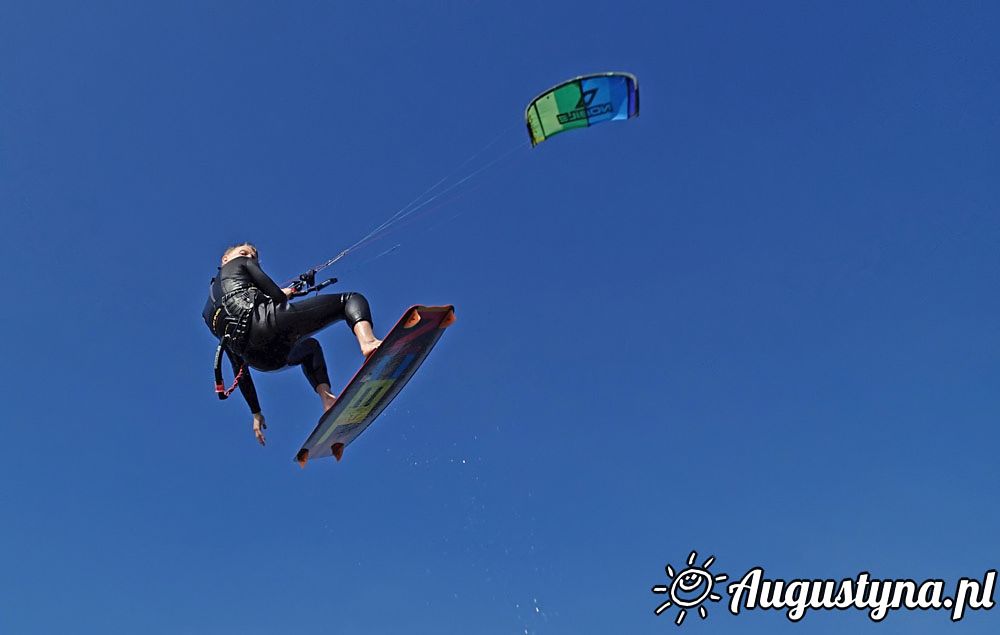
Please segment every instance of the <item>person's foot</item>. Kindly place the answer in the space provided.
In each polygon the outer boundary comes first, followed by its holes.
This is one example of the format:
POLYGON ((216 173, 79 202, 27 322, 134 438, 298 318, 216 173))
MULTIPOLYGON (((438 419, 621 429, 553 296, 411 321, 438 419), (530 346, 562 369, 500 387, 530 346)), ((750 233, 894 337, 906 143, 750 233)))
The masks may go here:
POLYGON ((373 339, 365 342, 360 342, 361 351, 364 357, 368 357, 377 350, 380 345, 382 344, 382 340, 377 339, 373 339))
POLYGON ((324 413, 332 408, 336 401, 337 397, 331 393, 327 391, 323 391, 319 394, 323 403, 324 413))

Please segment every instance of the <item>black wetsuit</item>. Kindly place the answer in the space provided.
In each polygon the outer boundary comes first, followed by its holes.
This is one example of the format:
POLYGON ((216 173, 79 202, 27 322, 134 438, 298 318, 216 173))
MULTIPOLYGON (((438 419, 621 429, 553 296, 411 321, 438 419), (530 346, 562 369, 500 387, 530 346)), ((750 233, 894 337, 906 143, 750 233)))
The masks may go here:
POLYGON ((359 321, 372 321, 368 302, 361 294, 350 292, 316 296, 296 302, 288 302, 282 289, 260 269, 256 258, 238 257, 227 262, 212 281, 203 317, 212 334, 220 338, 227 334, 225 348, 235 373, 244 368, 238 385, 253 414, 261 411, 248 366, 265 372, 289 366, 301 365, 304 373, 313 388, 320 384, 330 384, 324 357, 319 342, 310 336, 334 322, 344 319, 352 330, 359 321))

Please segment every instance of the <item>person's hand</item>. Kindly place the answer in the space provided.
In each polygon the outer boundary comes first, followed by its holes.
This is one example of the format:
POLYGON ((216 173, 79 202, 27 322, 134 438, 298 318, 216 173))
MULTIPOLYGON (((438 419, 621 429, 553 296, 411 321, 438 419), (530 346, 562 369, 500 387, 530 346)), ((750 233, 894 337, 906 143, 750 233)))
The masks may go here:
POLYGON ((253 431, 258 442, 263 446, 265 445, 265 438, 264 431, 267 427, 263 413, 257 413, 253 415, 253 431))
POLYGON ((291 299, 296 292, 296 289, 293 287, 286 287, 288 288, 283 288, 282 291, 286 296, 287 299, 291 299))

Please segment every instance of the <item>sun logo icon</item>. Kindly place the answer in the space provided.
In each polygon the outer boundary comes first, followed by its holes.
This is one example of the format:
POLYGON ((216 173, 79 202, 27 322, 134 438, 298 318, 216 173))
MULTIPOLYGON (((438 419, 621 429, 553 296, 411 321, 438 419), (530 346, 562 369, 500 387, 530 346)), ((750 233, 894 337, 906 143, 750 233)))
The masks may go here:
POLYGON ((701 618, 706 619, 709 613, 703 604, 707 599, 717 603, 723 597, 713 592, 714 584, 729 579, 725 573, 713 576, 709 568, 716 558, 712 555, 700 566, 696 565, 697 552, 692 550, 687 561, 687 567, 677 574, 669 563, 665 568, 671 584, 652 586, 653 594, 667 594, 668 598, 653 611, 658 616, 672 606, 676 606, 680 609, 674 623, 679 626, 683 623, 689 609, 697 608, 701 618))

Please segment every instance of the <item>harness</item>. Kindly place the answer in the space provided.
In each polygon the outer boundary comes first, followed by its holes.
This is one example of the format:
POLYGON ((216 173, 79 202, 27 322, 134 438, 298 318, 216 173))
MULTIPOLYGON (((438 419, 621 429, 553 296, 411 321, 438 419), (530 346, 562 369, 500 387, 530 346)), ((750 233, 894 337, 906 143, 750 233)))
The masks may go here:
POLYGON ((215 352, 214 363, 215 391, 220 400, 226 400, 237 388, 246 368, 246 362, 235 349, 242 349, 245 337, 248 332, 253 311, 256 306, 256 294, 248 289, 241 289, 222 296, 212 316, 210 327, 211 331, 219 337, 219 343, 215 352), (239 368, 231 385, 227 388, 224 383, 222 371, 222 357, 224 351, 229 353, 239 364, 239 368), (247 295, 249 291, 253 296, 252 300, 248 297, 250 305, 235 315, 228 310, 227 301, 239 295, 247 295))

